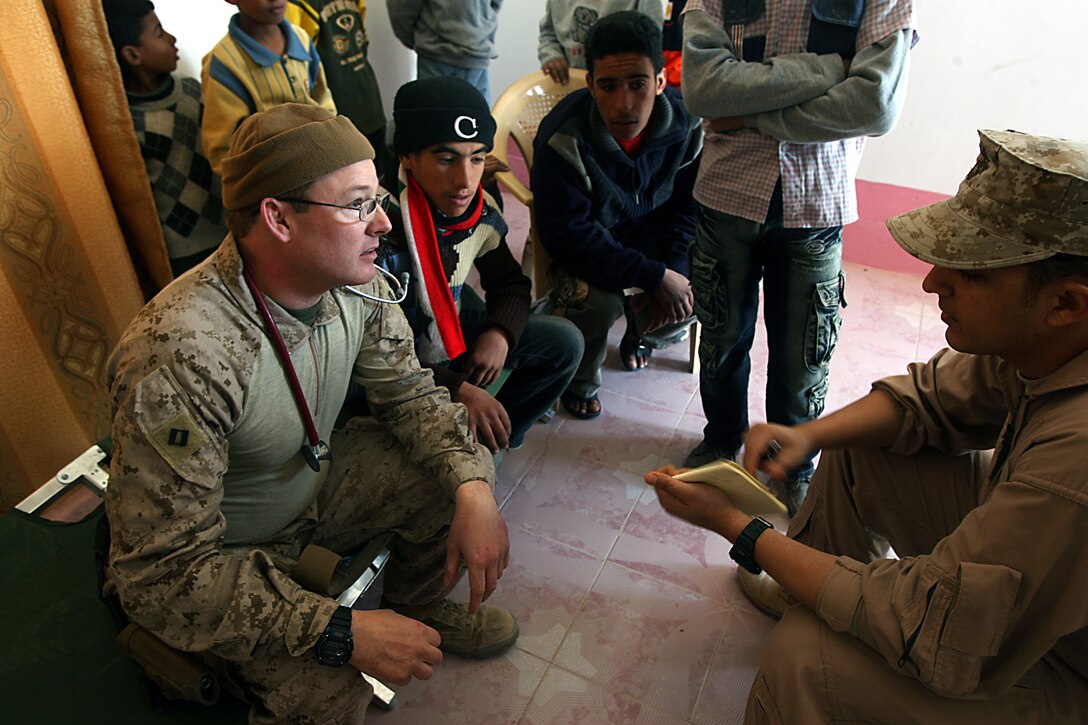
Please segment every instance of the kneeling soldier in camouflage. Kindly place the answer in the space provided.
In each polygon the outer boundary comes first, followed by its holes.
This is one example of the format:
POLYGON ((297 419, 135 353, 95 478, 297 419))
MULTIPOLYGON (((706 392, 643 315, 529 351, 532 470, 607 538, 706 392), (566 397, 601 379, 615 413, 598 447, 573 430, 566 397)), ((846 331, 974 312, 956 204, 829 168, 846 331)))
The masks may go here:
POLYGON ((371 696, 361 671, 398 684, 429 678, 445 652, 481 657, 503 651, 517 639, 518 625, 508 612, 484 605, 508 562, 508 535, 493 495, 494 473, 491 455, 468 435, 466 415, 418 364, 409 327, 388 284, 374 270, 379 237, 390 230, 369 144, 345 117, 334 117, 319 107, 286 104, 249 117, 238 130, 223 166, 223 191, 231 233, 213 256, 162 291, 129 326, 111 360, 114 454, 106 505, 113 536, 108 572, 129 617, 176 649, 217 654, 260 700, 251 713, 252 722, 294 719, 359 723, 371 696), (388 530, 397 533, 386 575, 381 611, 355 611, 299 586, 291 577, 303 547, 314 543, 342 553, 388 530), (334 424, 352 384, 363 387, 373 417, 352 419, 334 432, 334 424), (472 598, 466 608, 443 598, 465 565, 472 598), (328 636, 355 647, 315 647, 328 636))

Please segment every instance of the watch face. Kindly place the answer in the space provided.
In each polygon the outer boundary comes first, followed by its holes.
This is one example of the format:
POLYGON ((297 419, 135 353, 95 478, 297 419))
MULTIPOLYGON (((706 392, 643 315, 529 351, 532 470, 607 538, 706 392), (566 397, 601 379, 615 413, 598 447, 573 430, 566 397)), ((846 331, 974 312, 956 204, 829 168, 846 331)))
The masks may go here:
POLYGON ((316 652, 318 661, 322 664, 333 666, 339 666, 345 664, 350 658, 353 652, 353 643, 349 634, 337 632, 330 633, 326 632, 317 644, 316 652))

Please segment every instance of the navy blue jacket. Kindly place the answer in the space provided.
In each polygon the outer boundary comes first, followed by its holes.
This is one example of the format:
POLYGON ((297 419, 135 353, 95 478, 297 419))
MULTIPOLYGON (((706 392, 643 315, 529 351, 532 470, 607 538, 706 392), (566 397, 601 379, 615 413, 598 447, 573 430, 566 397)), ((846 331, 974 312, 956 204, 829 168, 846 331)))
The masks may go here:
POLYGON ((617 293, 634 286, 650 293, 660 285, 666 268, 688 275, 687 251, 695 229, 695 203, 691 195, 703 142, 699 121, 688 113, 676 91, 668 87, 656 100, 645 136, 634 158, 627 157, 605 126, 587 89, 577 91, 564 98, 543 120, 535 140, 532 179, 537 227, 543 245, 560 268, 600 289, 617 293))

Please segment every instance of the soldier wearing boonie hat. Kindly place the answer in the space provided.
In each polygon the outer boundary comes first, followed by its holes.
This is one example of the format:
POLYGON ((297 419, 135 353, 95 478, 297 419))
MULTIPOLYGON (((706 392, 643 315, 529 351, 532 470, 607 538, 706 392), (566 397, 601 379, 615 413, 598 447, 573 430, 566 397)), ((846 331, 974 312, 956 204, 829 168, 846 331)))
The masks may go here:
POLYGON ((481 605, 506 565, 509 543, 493 496, 494 466, 490 454, 472 441, 461 412, 418 366, 408 325, 375 267, 379 238, 390 230, 369 144, 351 122, 312 105, 285 104, 250 116, 240 125, 223 165, 224 199, 232 232, 212 256, 162 291, 128 327, 110 361, 115 446, 106 505, 114 541, 107 574, 130 618, 169 646, 226 660, 233 675, 253 689, 253 721, 361 722, 372 694, 360 671, 394 682, 429 678, 443 650, 482 658, 508 648, 519 635, 515 618, 497 607, 481 605), (351 611, 323 592, 308 591, 292 580, 304 547, 313 543, 343 554, 384 530, 399 533, 385 578, 382 612, 351 611), (352 383, 365 389, 376 418, 357 419, 334 433, 334 425, 352 383), (462 563, 470 569, 472 608, 443 599, 462 563))
POLYGON ((767 639, 744 722, 808 722, 816 715, 860 722, 1088 722, 1088 610, 1083 603, 1088 581, 1088 475, 1083 464, 1088 445, 1088 143, 1009 132, 982 131, 980 157, 954 197, 892 219, 887 224, 900 246, 933 265, 922 286, 937 296, 951 347, 900 375, 875 382, 871 394, 831 415, 797 426, 757 425, 746 436, 744 464, 779 477, 816 447, 824 449, 810 491, 784 538, 735 507, 709 487, 681 482, 659 471, 648 475, 666 509, 714 524, 716 531, 735 543, 739 587, 759 608, 783 619, 767 639), (886 558, 890 547, 902 558, 886 558))

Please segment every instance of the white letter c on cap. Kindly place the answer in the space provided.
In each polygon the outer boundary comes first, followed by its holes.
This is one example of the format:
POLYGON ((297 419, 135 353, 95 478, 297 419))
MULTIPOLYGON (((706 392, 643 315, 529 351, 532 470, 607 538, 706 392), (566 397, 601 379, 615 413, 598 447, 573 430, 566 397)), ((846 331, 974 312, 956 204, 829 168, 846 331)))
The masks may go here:
POLYGON ((464 139, 472 139, 478 136, 478 132, 476 119, 463 115, 456 118, 454 124, 454 132, 460 137, 464 139), (467 134, 461 130, 462 121, 468 121, 471 126, 472 132, 467 134))

